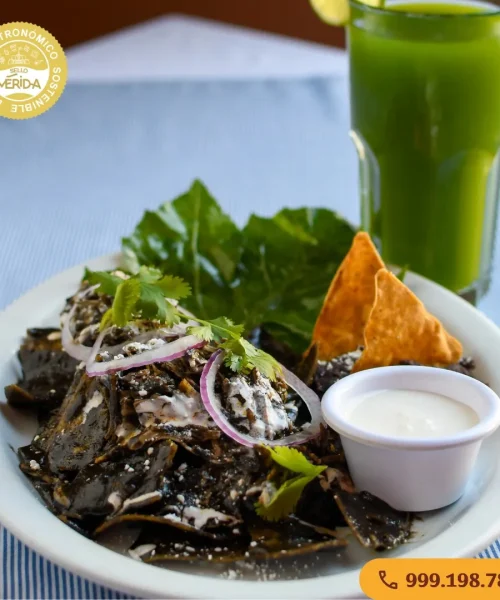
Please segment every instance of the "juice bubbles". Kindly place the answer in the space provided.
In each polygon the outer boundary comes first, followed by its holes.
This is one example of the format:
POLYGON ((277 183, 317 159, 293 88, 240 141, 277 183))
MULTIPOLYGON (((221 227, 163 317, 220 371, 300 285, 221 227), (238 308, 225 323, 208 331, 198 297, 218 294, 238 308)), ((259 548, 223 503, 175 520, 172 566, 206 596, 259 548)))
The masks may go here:
POLYGON ((352 134, 360 159, 360 181, 363 225, 379 244, 384 260, 390 264, 405 265, 455 291, 474 290, 481 293, 488 285, 497 207, 500 139, 500 10, 491 5, 446 3, 411 3, 391 4, 385 9, 375 9, 351 0, 351 23, 349 27, 352 134))

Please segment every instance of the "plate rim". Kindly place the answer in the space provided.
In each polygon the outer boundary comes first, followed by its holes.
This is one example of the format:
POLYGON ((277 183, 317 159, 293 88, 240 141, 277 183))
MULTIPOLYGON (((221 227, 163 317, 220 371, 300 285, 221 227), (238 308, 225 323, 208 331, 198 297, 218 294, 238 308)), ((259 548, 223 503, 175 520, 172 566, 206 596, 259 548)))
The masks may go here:
MULTIPOLYGON (((6 494, 0 494, 0 522, 13 535, 45 558, 63 567, 71 573, 79 575, 112 589, 144 597, 157 598, 166 597, 165 590, 171 598, 304 598, 314 594, 314 598, 360 598, 359 568, 349 569, 342 573, 305 579, 281 581, 240 581, 183 573, 157 567, 130 559, 125 563, 126 557, 101 546, 79 534, 60 521, 41 503, 36 495, 27 493, 25 488, 22 501, 30 505, 35 501, 46 516, 54 519, 51 529, 51 541, 68 538, 68 544, 73 549, 76 544, 80 556, 85 555, 86 561, 80 561, 62 548, 38 538, 49 519, 42 518, 42 525, 35 520, 37 509, 24 520, 15 520, 12 501, 6 500, 6 494), (341 596, 331 596, 333 584, 341 596)), ((79 279, 84 265, 96 269, 113 268, 117 263, 121 254, 112 253, 89 260, 58 273, 21 295, 0 312, 0 329, 7 321, 14 320, 35 302, 46 296, 50 301, 53 297, 52 290, 70 283, 74 286, 79 279)), ((497 339, 500 348, 500 329, 485 315, 451 292, 419 275, 409 272, 407 281, 417 294, 421 290, 435 291, 451 307, 458 306, 483 323, 497 339)), ((500 533, 500 512, 493 520, 488 519, 486 529, 451 553, 451 557, 471 557, 487 547, 500 533)), ((432 552, 432 548, 442 546, 442 538, 450 538, 450 528, 418 547, 417 551, 409 550, 403 557, 450 557, 449 551, 445 556, 442 551, 432 552)), ((0 474, 8 482, 20 484, 13 486, 23 489, 21 474, 10 467, 6 448, 3 443, 0 449, 0 474)), ((12 348, 6 347, 5 351, 0 351, 1 362, 13 353, 12 348)), ((493 478, 500 479, 497 467, 493 478)))

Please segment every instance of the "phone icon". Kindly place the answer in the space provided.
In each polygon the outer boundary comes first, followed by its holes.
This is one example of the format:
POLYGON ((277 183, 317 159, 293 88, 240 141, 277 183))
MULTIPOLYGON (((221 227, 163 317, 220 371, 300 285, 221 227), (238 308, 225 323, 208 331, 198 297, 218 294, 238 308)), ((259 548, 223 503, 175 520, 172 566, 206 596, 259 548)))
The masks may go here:
POLYGON ((379 577, 383 584, 391 589, 396 590, 398 589, 398 583, 396 582, 387 582, 386 580, 387 574, 385 570, 381 570, 380 572, 379 570, 379 577))

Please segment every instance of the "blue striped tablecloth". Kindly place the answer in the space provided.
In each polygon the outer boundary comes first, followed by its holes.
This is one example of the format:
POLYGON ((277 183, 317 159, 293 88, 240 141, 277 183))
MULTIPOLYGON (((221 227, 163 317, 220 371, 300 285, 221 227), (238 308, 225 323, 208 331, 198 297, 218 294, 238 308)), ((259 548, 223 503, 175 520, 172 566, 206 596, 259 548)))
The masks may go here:
MULTIPOLYGON (((358 219, 356 156, 347 136, 349 119, 346 80, 333 78, 290 81, 176 83, 68 86, 60 102, 45 115, 26 121, 1 121, 0 126, 0 152, 4 174, 0 199, 0 310, 42 280, 72 265, 118 249, 120 236, 129 233, 145 208, 151 208, 185 190, 196 176, 204 180, 223 206, 241 224, 252 211, 267 216, 282 206, 323 205, 336 209, 355 223, 358 219)), ((0 526, 0 592, 2 598, 129 598, 67 572, 28 549, 0 526)), ((482 308, 500 324, 500 271, 482 308)), ((498 541, 479 556, 499 558, 500 545, 498 541)))

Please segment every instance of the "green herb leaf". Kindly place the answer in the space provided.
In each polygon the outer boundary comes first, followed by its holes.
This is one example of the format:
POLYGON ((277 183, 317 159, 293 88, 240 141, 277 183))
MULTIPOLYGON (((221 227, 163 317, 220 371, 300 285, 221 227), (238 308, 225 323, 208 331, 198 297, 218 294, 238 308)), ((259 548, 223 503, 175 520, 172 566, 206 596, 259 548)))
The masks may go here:
MULTIPOLYGON (((330 283, 340 263, 350 247, 355 231, 348 223, 334 212, 327 209, 284 209, 271 218, 252 216, 242 231, 235 225, 199 181, 195 181, 190 190, 185 194, 153 211, 147 212, 130 237, 123 239, 123 249, 128 270, 137 269, 139 264, 156 266, 169 273, 182 277, 192 285, 193 295, 183 301, 183 306, 204 320, 216 314, 224 314, 236 323, 242 323, 248 332, 261 324, 279 340, 288 344, 300 354, 309 344, 315 321, 330 283)), ((228 334, 220 334, 222 340, 228 334)))
POLYGON ((180 277, 169 275, 165 275, 155 284, 162 292, 166 297, 175 300, 185 299, 191 295, 191 288, 189 284, 180 277))
POLYGON ((138 279, 143 283, 154 283, 161 279, 163 275, 161 271, 154 267, 148 267, 143 265, 141 266, 137 275, 138 279))
POLYGON ((286 517, 294 511, 304 489, 314 478, 314 476, 300 476, 300 475, 284 482, 274 495, 268 504, 256 503, 255 508, 258 515, 263 518, 270 521, 277 521, 286 517))
POLYGON ((156 266, 165 272, 182 277, 192 285, 193 294, 184 305, 187 309, 203 318, 209 318, 214 315, 221 314, 232 315, 233 294, 230 286, 234 281, 242 250, 241 233, 229 216, 225 214, 206 188, 200 181, 195 181, 187 192, 171 202, 167 202, 154 211, 147 211, 133 233, 122 241, 123 253, 127 270, 137 269, 138 265, 156 266))
POLYGON ((303 453, 296 449, 291 447, 281 446, 274 447, 264 446, 268 451, 275 462, 281 466, 289 470, 299 474, 315 477, 325 470, 326 466, 322 465, 318 466, 310 462, 303 453))
POLYGON ((105 329, 109 327, 113 324, 113 308, 109 308, 104 314, 99 325, 99 331, 103 331, 105 329))
POLYGON ((86 268, 84 273, 83 280, 88 282, 92 286, 99 285, 98 291, 101 293, 114 296, 118 287, 124 280, 121 278, 109 272, 103 271, 92 271, 86 268))
POLYGON ((206 322, 211 326, 214 335, 216 340, 219 341, 226 338, 231 338, 236 340, 240 339, 244 331, 244 325, 237 325, 230 319, 226 317, 219 317, 206 322))
POLYGON ((244 321, 247 331, 261 325, 281 341, 285 342, 297 352, 302 353, 309 344, 315 322, 332 279, 352 242, 354 230, 348 223, 332 211, 325 209, 302 208, 298 209, 284 209, 271 218, 251 216, 242 233, 244 245, 241 262, 243 268, 234 291, 236 298, 234 305, 243 307, 244 321))
POLYGON ((241 337, 236 339, 232 338, 224 341, 219 346, 226 351, 225 364, 234 371, 247 373, 256 368, 263 375, 273 381, 281 374, 281 367, 274 357, 263 351, 258 349, 245 339, 241 337))
POLYGON ((274 447, 264 446, 268 451, 272 459, 282 467, 298 475, 285 481, 278 489, 271 499, 269 503, 265 505, 259 502, 255 506, 257 514, 263 518, 273 521, 281 519, 293 512, 306 485, 312 481, 327 468, 323 465, 318 466, 313 464, 307 459, 305 455, 295 448, 287 447, 274 447))
POLYGON ((165 297, 162 291, 157 285, 143 282, 140 286, 140 299, 137 305, 141 315, 144 318, 155 320, 165 323, 170 327, 175 324, 179 323, 180 319, 174 307, 165 297))
POLYGON ((195 326, 191 326, 187 328, 187 333, 190 335, 194 335, 200 339, 200 340, 208 342, 213 341, 214 337, 213 331, 210 325, 206 323, 206 325, 195 326))
POLYGON ((112 308, 112 312, 113 322, 118 326, 122 327, 132 320, 138 302, 141 294, 141 287, 140 282, 136 279, 129 279, 121 281, 116 290, 115 296, 112 308))

